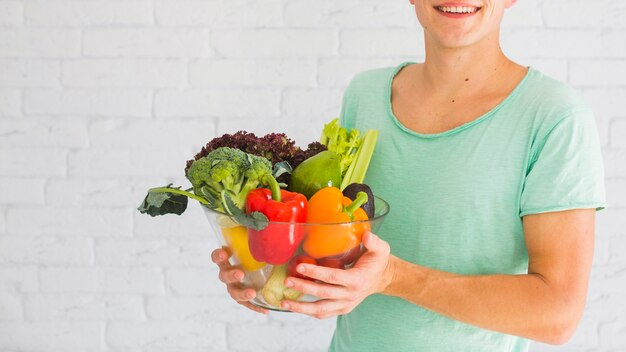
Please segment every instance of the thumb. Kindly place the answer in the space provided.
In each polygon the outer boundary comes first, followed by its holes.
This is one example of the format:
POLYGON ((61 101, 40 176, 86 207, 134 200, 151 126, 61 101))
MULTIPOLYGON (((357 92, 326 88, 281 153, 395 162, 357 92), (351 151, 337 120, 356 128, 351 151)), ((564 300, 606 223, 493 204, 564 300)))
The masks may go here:
POLYGON ((364 246, 369 252, 378 253, 385 253, 390 251, 388 244, 373 233, 368 230, 363 236, 362 241, 364 246))

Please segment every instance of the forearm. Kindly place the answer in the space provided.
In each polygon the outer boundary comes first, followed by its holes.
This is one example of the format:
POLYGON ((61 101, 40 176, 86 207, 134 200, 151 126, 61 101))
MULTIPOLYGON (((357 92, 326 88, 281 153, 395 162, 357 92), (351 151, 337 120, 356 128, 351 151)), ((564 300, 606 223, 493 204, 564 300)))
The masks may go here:
POLYGON ((399 297, 422 307, 463 322, 483 328, 549 343, 562 343, 568 338, 580 317, 580 311, 577 307, 577 302, 571 302, 565 290, 552 285, 539 275, 532 274, 518 275, 487 275, 473 276, 459 275, 427 268, 407 262, 393 256, 390 260, 390 271, 393 278, 383 294, 399 297))

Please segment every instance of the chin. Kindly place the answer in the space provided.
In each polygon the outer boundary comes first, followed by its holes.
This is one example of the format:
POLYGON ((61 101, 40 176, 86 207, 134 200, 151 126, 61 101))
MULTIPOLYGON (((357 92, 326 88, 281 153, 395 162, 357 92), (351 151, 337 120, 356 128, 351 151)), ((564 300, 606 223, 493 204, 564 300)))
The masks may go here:
POLYGON ((478 45, 481 46, 492 41, 499 42, 499 33, 498 28, 453 28, 449 27, 444 30, 431 31, 426 33, 426 40, 429 41, 437 46, 445 48, 460 48, 478 45))
POLYGON ((440 45, 446 48, 461 48, 471 46, 476 41, 469 40, 466 38, 462 38, 464 39, 448 40, 440 41, 440 45))
POLYGON ((477 38, 475 36, 471 36, 466 34, 458 35, 452 35, 449 33, 446 34, 433 39, 437 42, 439 46, 446 48, 460 48, 470 46, 481 40, 477 38))

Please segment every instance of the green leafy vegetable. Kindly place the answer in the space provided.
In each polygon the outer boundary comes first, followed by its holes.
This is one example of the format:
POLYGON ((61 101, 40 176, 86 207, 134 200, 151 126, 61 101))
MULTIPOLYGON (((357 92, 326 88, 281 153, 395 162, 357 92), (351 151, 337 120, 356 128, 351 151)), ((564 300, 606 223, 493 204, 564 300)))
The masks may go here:
POLYGON ((150 189, 144 200, 138 209, 141 213, 150 215, 151 217, 168 214, 175 214, 180 215, 186 210, 188 203, 188 197, 193 198, 201 202, 206 204, 206 200, 179 188, 173 188, 170 183, 169 185, 162 187, 150 189))
POLYGON ((282 175, 286 173, 290 175, 293 171, 293 169, 290 164, 286 161, 282 161, 275 164, 273 168, 273 176, 277 179, 282 175))
POLYGON ((320 142, 327 146, 328 150, 333 152, 339 155, 342 179, 340 188, 343 189, 352 183, 363 183, 368 166, 374 151, 378 135, 378 131, 374 130, 368 130, 362 136, 357 128, 348 130, 339 124, 339 119, 336 118, 324 126, 320 142))
POLYGON ((337 117, 324 126, 322 134, 320 139, 320 143, 326 146, 328 150, 337 154, 340 158, 340 166, 342 178, 343 178, 356 156, 358 149, 361 144, 360 131, 356 129, 347 130, 339 125, 339 119, 337 117))
MULTIPOLYGON (((233 134, 225 134, 213 139, 195 155, 194 159, 187 161, 185 170, 186 172, 194 161, 207 156, 211 152, 221 147, 227 147, 237 149, 250 154, 266 158, 274 165, 284 161, 289 163, 293 169, 298 166, 301 162, 318 153, 327 149, 325 146, 318 142, 309 143, 308 148, 304 150, 296 146, 294 141, 286 136, 284 133, 271 133, 259 138, 255 134, 244 131, 240 131, 233 134)), ((276 179, 280 182, 288 183, 290 174, 285 173, 276 179)))
POLYGON ((378 130, 369 130, 364 134, 362 142, 358 150, 355 158, 343 178, 340 189, 342 190, 352 183, 363 183, 371 159, 376 145, 378 134, 378 130))
POLYGON ((246 214, 244 211, 237 207, 229 195, 225 193, 222 200, 225 207, 226 212, 232 216, 236 221, 238 223, 243 226, 248 228, 252 228, 259 231, 265 229, 269 222, 268 218, 264 214, 260 212, 254 212, 250 214, 246 214))
POLYGON ((237 149, 223 147, 214 150, 206 156, 194 161, 187 171, 187 178, 192 183, 195 194, 201 195, 207 199, 211 208, 221 212, 225 212, 224 201, 224 195, 228 194, 238 209, 243 209, 248 192, 260 186, 263 178, 267 175, 272 175, 272 166, 270 161, 265 158, 249 154, 237 149))
POLYGON ((258 214, 248 215, 243 212, 247 195, 252 190, 265 183, 268 178, 273 178, 272 173, 277 172, 284 173, 290 171, 289 164, 285 163, 272 170, 272 164, 268 159, 246 153, 238 149, 223 147, 212 151, 205 156, 194 161, 187 170, 186 175, 193 187, 188 190, 168 186, 150 189, 145 199, 138 209, 142 213, 154 216, 172 213, 179 215, 186 210, 188 198, 194 199, 211 209, 237 217, 241 225, 252 224, 254 228, 264 228, 267 223, 267 218, 258 214))

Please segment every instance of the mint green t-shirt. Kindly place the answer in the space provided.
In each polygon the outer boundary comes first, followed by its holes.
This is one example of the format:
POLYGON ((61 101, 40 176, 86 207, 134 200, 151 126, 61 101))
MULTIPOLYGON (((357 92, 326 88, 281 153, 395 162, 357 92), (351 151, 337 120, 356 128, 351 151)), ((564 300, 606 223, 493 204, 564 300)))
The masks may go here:
MULTIPOLYGON (((369 70, 356 75, 345 92, 341 114, 342 125, 360 130, 377 129, 379 138, 365 181, 376 194, 389 202, 391 211, 377 234, 390 244, 392 253, 402 259, 432 268, 460 274, 525 274, 528 268, 528 257, 523 234, 522 217, 531 214, 577 208, 603 208, 605 203, 602 158, 596 125, 590 107, 572 89, 532 68, 509 96, 493 109, 475 120, 445 132, 434 134, 419 134, 407 128, 393 115, 390 103, 391 81, 400 69, 410 63, 406 62, 398 66, 369 70)), ((347 315, 338 317, 330 351, 465 351, 528 351, 529 340, 475 327, 443 316, 398 298, 373 294, 347 315)))

